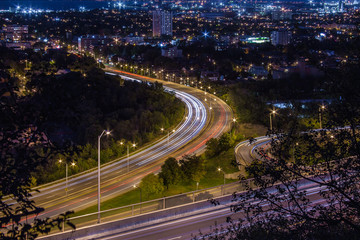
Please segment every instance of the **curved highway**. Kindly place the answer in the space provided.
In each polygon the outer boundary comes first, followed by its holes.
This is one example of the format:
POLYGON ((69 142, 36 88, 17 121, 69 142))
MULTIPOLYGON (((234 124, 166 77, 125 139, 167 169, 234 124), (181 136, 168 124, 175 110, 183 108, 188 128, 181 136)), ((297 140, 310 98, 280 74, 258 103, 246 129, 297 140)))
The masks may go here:
MULTIPOLYGON (((209 207, 204 207, 187 214, 177 216, 172 219, 162 220, 153 220, 143 225, 133 226, 130 228, 125 227, 99 231, 97 233, 77 238, 80 239, 128 239, 126 240, 134 239, 160 240, 189 239, 204 239, 200 236, 200 232, 206 236, 214 236, 223 234, 228 231, 226 228, 232 225, 227 222, 228 217, 231 217, 236 223, 238 219, 245 219, 246 214, 242 211, 235 213, 229 207, 235 203, 231 199, 232 194, 217 199, 222 204, 215 206, 209 203, 209 207), (222 228, 217 232, 213 230, 215 226, 222 228)), ((239 160, 241 164, 246 165, 250 164, 253 159, 257 158, 255 149, 260 148, 267 148, 271 141, 270 137, 263 136, 256 138, 254 142, 244 141, 238 144, 235 148, 236 159, 239 160)), ((298 190, 306 191, 306 195, 310 199, 311 203, 309 207, 320 205, 326 206, 328 203, 321 195, 325 188, 309 180, 303 180, 298 190)), ((248 203, 258 203, 257 200, 250 199, 248 203)), ((266 208, 269 203, 265 201, 261 205, 266 208)))
POLYGON ((259 156, 255 150, 261 147, 270 143, 271 143, 272 139, 271 137, 266 136, 262 136, 254 139, 254 141, 250 143, 249 140, 243 141, 236 145, 235 150, 235 155, 237 162, 239 165, 241 170, 245 170, 243 168, 251 164, 252 161, 257 158, 260 160, 261 156, 259 156))
MULTIPOLYGON (((133 185, 138 183, 143 177, 150 173, 159 171, 164 160, 170 156, 178 158, 184 155, 200 152, 204 150, 206 142, 211 138, 218 137, 224 132, 229 130, 232 117, 232 112, 225 102, 213 95, 209 95, 205 101, 205 92, 192 88, 183 85, 157 80, 163 83, 165 89, 173 92, 185 103, 187 110, 183 122, 167 137, 162 138, 154 144, 146 148, 137 150, 128 158, 121 158, 101 168, 101 200, 103 201, 125 192, 129 190, 133 185), (210 99, 212 108, 210 110, 208 103, 210 99)), ((52 217, 69 210, 78 210, 96 204, 97 196, 97 168, 87 173, 70 178, 68 182, 68 195, 65 194, 65 180, 52 185, 40 187, 40 193, 34 192, 32 198, 38 206, 45 208, 44 212, 38 216, 39 218, 52 217)), ((132 74, 126 77, 150 81, 156 81, 153 79, 147 78, 132 74)), ((108 69, 107 72, 111 74, 128 74, 117 70, 108 69)), ((28 216, 28 221, 36 216, 28 216)))

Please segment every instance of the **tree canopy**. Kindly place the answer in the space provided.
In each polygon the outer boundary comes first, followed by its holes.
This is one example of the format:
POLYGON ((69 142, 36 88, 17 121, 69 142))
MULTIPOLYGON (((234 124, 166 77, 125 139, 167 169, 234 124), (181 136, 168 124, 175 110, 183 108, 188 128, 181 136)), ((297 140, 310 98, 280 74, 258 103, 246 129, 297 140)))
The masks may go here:
POLYGON ((140 183, 140 186, 139 186, 144 193, 149 197, 149 195, 162 193, 164 189, 163 181, 161 177, 160 179, 159 176, 155 175, 152 173, 143 178, 140 183))
POLYGON ((215 229, 219 234, 201 235, 205 238, 210 239, 360 239, 360 201, 360 191, 359 187, 360 175, 360 146, 359 142, 360 110, 360 99, 358 78, 352 73, 344 71, 336 81, 341 84, 332 85, 330 93, 334 96, 342 96, 326 107, 325 121, 323 129, 303 131, 299 126, 299 117, 288 118, 290 128, 283 129, 272 136, 270 151, 258 150, 259 156, 246 170, 253 179, 241 182, 248 188, 246 193, 235 193, 231 210, 241 216, 237 219, 229 217, 227 227, 215 229))

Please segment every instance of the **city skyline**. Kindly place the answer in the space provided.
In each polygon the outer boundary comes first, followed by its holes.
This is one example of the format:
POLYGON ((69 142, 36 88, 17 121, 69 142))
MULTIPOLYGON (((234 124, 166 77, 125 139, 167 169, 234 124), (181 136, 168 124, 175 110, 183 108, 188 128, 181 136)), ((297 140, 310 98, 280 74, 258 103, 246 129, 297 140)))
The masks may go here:
POLYGON ((360 95, 360 11, 358 2, 348 0, 324 1, 251 1, 157 0, 153 2, 139 1, 54 1, 42 1, 43 5, 17 3, 0 11, 0 204, 0 239, 68 238, 159 239, 262 239, 266 238, 303 239, 346 239, 350 236, 360 236, 359 204, 360 160, 360 95))

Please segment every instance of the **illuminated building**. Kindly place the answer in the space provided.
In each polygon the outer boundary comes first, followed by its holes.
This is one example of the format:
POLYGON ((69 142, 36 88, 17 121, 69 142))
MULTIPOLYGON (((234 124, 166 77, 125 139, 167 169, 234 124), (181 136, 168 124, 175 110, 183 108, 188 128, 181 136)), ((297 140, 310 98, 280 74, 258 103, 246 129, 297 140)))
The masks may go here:
POLYGON ((260 44, 270 42, 270 39, 267 37, 248 37, 242 41, 244 41, 244 42, 252 44, 260 44))
POLYGON ((28 37, 28 26, 26 25, 21 26, 17 25, 11 25, 7 26, 4 26, 2 29, 5 35, 5 40, 8 41, 15 42, 19 42, 24 39, 28 37))
POLYGON ((173 27, 173 23, 172 16, 173 18, 172 12, 166 11, 162 11, 158 10, 153 12, 153 36, 156 37, 160 37, 161 35, 165 35, 172 36, 173 27))
POLYGON ((271 34, 271 43, 274 45, 286 45, 290 44, 292 35, 290 31, 282 30, 278 31, 273 31, 271 34))
POLYGON ((79 38, 78 39, 78 47, 79 51, 94 51, 92 50, 96 47, 99 47, 100 52, 102 49, 102 47, 106 46, 112 42, 113 40, 114 39, 105 36, 95 35, 89 35, 87 36, 83 36, 79 38))
POLYGON ((338 10, 339 12, 343 12, 343 1, 341 0, 339 0, 338 6, 338 10))
POLYGON ((163 49, 162 48, 161 54, 162 52, 162 56, 172 58, 181 58, 182 56, 182 50, 177 48, 178 47, 171 47, 173 48, 163 49))

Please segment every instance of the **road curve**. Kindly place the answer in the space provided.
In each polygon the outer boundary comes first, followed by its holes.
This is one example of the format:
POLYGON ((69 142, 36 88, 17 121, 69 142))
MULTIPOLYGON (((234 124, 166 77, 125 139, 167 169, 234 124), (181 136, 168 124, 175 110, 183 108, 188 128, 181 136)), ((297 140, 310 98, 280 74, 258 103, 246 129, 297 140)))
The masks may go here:
POLYGON ((249 165, 255 158, 259 157, 256 152, 255 149, 257 149, 271 142, 272 138, 267 136, 256 137, 252 142, 249 142, 249 140, 243 141, 236 145, 234 151, 235 149, 235 156, 237 161, 240 165, 240 167, 245 167, 249 165))
MULTIPOLYGON (((207 102, 205 99, 205 93, 197 89, 174 83, 157 80, 152 79, 111 69, 107 69, 107 73, 118 74, 127 74, 128 77, 149 81, 157 81, 162 82, 164 86, 167 90, 172 91, 184 102, 187 108, 187 114, 183 121, 177 128, 174 133, 170 134, 169 140, 165 137, 151 146, 145 149, 141 149, 136 152, 128 159, 124 158, 118 160, 101 168, 101 193, 102 201, 123 193, 129 190, 133 185, 138 183, 143 177, 150 173, 159 171, 162 164, 165 159, 170 156, 178 158, 187 154, 198 153, 204 150, 206 142, 211 138, 218 137, 223 133, 229 130, 232 117, 232 112, 225 102, 213 95, 207 95, 207 102), (208 104, 210 97, 212 109, 211 111, 208 104), (127 170, 127 162, 129 160, 129 173, 127 170)), ((44 187, 40 187, 40 193, 34 192, 32 199, 37 205, 46 209, 38 218, 52 217, 69 210, 78 210, 96 204, 97 194, 97 172, 95 168, 93 171, 69 179, 68 186, 68 195, 65 194, 65 181, 44 187)), ((31 216, 26 219, 30 220, 36 216, 31 216)))

